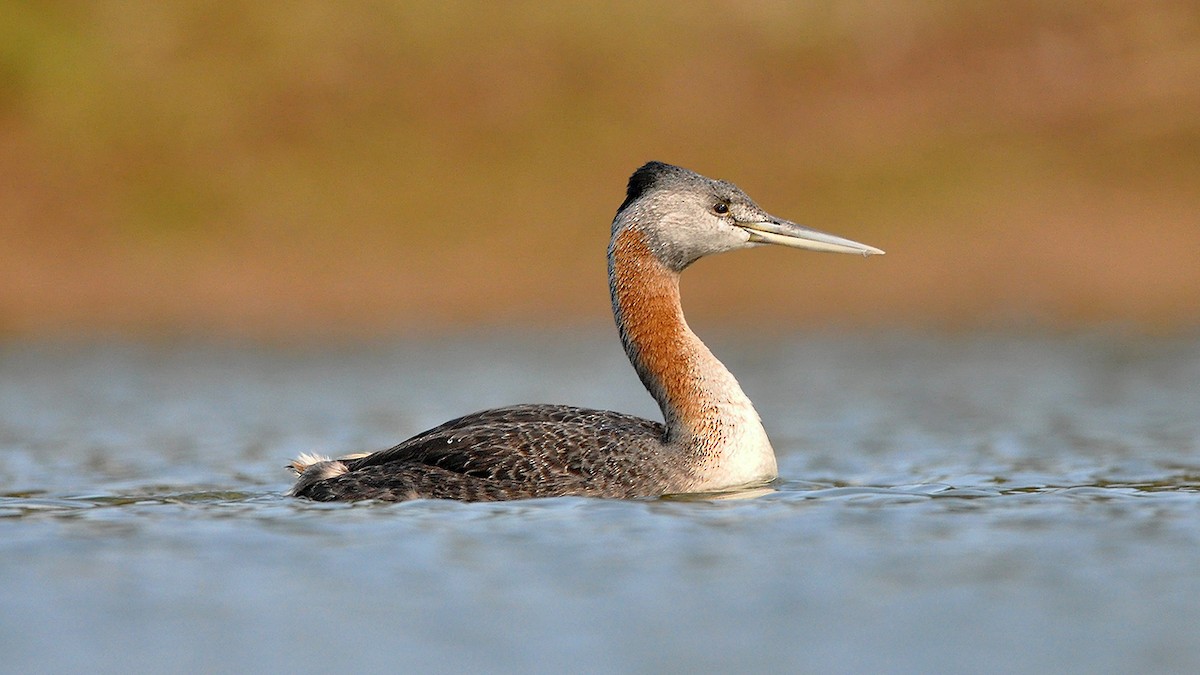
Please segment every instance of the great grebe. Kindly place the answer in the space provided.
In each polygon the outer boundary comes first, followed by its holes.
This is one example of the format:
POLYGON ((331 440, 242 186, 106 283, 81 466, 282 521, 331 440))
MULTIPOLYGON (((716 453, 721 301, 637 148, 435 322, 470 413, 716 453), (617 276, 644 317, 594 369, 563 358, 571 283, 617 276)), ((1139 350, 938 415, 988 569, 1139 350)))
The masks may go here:
POLYGON ((876 248, 810 229, 767 214, 735 185, 664 163, 650 161, 630 177, 626 197, 613 220, 608 253, 608 276, 614 316, 625 351, 641 380, 662 410, 664 424, 616 412, 546 404, 527 404, 488 410, 454 419, 380 452, 335 459, 303 455, 289 465, 299 475, 290 495, 322 501, 374 499, 393 501, 430 498, 482 501, 572 495, 612 498, 652 497, 670 494, 727 492, 761 486, 778 477, 775 456, 759 416, 733 376, 689 328, 680 306, 679 275, 702 256, 767 244, 838 253, 883 254, 876 248))

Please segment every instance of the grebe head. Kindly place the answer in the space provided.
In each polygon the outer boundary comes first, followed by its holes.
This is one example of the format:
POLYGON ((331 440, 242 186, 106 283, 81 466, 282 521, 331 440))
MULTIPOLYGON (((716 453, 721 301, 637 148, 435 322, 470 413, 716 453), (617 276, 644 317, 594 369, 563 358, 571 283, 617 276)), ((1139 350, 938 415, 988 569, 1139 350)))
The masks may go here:
POLYGON ((885 253, 879 249, 805 227, 771 215, 763 210, 738 187, 726 181, 709 179, 690 170, 660 162, 648 162, 630 177, 626 198, 613 221, 613 236, 625 228, 636 228, 644 233, 657 258, 676 271, 681 271, 702 256, 766 244, 774 244, 810 250, 868 255, 885 253))

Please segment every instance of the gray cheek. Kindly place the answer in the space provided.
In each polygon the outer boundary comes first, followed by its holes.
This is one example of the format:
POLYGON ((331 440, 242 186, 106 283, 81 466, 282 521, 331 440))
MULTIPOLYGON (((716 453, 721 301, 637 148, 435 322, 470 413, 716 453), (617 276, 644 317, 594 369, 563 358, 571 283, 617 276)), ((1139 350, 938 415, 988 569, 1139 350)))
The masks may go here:
POLYGON ((730 225, 720 231, 720 239, 715 245, 714 253, 725 251, 738 250, 755 245, 751 241, 751 237, 749 232, 743 228, 730 225))

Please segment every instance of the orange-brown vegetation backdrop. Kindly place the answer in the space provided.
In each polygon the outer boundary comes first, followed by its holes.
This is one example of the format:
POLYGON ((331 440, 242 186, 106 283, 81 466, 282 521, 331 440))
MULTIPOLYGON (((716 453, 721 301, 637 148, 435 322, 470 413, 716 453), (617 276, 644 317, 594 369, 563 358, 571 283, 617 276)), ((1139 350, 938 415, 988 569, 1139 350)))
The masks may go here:
POLYGON ((889 255, 868 260, 779 250, 736 254, 703 262, 684 280, 690 315, 784 329, 816 324, 943 326, 1133 324, 1155 330, 1200 326, 1200 6, 1192 0, 928 3, 799 2, 609 3, 471 2, 88 2, 0 4, 0 335, 54 335, 98 332, 254 336, 403 334, 484 325, 586 325, 608 317, 602 250, 628 174, 646 159, 661 159, 734 181, 777 214, 884 248, 889 255))

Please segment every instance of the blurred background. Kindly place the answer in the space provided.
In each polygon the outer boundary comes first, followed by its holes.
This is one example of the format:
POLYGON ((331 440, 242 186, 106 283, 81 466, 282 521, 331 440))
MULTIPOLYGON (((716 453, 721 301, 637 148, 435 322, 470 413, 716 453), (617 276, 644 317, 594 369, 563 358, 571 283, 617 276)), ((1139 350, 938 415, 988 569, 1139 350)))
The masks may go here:
POLYGON ((774 214, 883 248, 889 255, 871 260, 782 250, 743 252, 701 262, 684 278, 688 316, 713 323, 746 321, 767 331, 819 326, 950 328, 1121 325, 1162 333, 1200 326, 1200 5, 1193 0, 901 2, 500 3, 351 0, 344 2, 26 2, 0 1, 0 335, 204 335, 261 338, 422 334, 503 326, 597 326, 610 323, 603 256, 610 222, 630 173, 647 159, 663 160, 735 182, 774 214))

